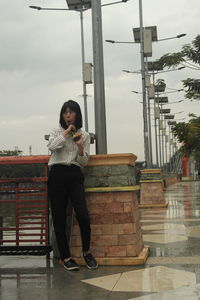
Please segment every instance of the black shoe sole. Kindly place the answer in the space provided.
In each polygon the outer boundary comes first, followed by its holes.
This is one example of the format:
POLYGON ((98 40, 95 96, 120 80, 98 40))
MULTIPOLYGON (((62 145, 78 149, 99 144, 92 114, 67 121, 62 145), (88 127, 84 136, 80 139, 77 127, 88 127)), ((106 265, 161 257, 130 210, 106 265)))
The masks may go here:
POLYGON ((79 267, 75 267, 67 268, 65 265, 64 268, 69 271, 78 271, 79 269, 79 267))
POLYGON ((86 264, 86 267, 91 270, 94 270, 98 268, 98 265, 94 267, 91 267, 86 264))

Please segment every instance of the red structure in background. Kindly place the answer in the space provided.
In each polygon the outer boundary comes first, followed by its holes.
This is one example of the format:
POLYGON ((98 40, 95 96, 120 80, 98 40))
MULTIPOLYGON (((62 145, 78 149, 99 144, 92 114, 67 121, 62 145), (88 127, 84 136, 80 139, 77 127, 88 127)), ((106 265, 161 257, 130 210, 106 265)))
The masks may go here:
POLYGON ((45 254, 49 256, 51 249, 49 242, 49 210, 47 189, 48 169, 47 163, 49 159, 49 155, 43 156, 18 156, 0 157, 0 165, 20 165, 37 164, 44 165, 44 177, 13 178, 0 178, 0 191, 3 195, 6 194, 6 197, 1 197, 0 202, 0 206, 12 208, 12 213, 14 209, 14 215, 3 215, 3 210, 0 210, 1 214, 0 235, 0 255, 43 255, 45 254), (10 217, 11 222, 3 221, 10 217))
POLYGON ((183 176, 188 177, 190 175, 189 172, 189 157, 183 157, 182 160, 182 172, 183 176))

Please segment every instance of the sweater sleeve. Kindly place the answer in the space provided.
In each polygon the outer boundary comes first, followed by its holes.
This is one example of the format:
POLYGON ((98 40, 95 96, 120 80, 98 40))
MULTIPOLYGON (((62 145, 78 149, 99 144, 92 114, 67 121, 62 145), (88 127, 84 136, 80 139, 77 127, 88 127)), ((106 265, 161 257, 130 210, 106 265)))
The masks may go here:
POLYGON ((85 140, 84 138, 83 145, 83 156, 79 155, 77 157, 77 162, 83 167, 88 163, 90 151, 90 137, 89 133, 86 133, 85 140))
POLYGON ((61 132, 55 129, 51 132, 49 139, 49 141, 47 145, 47 146, 50 151, 54 151, 58 149, 62 148, 65 142, 65 138, 61 133, 61 132))

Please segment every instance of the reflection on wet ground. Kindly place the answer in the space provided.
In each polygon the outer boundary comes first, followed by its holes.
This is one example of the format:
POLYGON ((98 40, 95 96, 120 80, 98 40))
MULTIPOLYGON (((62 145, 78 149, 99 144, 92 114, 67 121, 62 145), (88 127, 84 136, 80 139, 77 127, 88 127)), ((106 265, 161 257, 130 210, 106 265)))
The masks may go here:
POLYGON ((141 209, 140 212, 144 243, 150 247, 150 256, 144 266, 111 266, 101 267, 97 270, 93 271, 88 270, 84 267, 80 268, 79 272, 67 272, 60 266, 57 260, 52 259, 48 261, 43 257, 16 257, 12 256, 0 257, 0 299, 5 300, 25 300, 40 299, 45 300, 80 299, 84 300, 93 299, 117 299, 121 300, 130 299, 158 300, 167 299, 195 300, 200 299, 200 181, 196 182, 183 182, 170 186, 165 193, 165 199, 169 203, 168 208, 158 209, 141 209))

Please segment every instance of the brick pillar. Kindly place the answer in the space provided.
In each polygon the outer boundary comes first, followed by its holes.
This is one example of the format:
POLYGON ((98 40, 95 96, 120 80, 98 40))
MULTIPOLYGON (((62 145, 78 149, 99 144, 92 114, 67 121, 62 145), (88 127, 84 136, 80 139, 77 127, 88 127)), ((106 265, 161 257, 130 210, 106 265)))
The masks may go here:
MULTIPOLYGON (((96 155, 92 156, 86 170, 86 197, 91 223, 91 251, 100 265, 119 265, 144 264, 148 254, 148 249, 144 248, 139 217, 137 195, 137 191, 139 187, 135 185, 135 179, 134 174, 135 170, 134 165, 136 158, 133 154, 125 154, 119 155, 96 155)), ((74 217, 73 219, 71 241, 71 251, 77 262, 83 264, 82 258, 80 258, 81 252, 81 241, 79 227, 74 217)))
POLYGON ((178 174, 168 174, 165 176, 166 188, 173 184, 175 184, 179 182, 180 180, 178 174))
POLYGON ((165 203, 164 194, 164 186, 161 171, 160 169, 143 169, 145 170, 141 170, 141 177, 140 184, 141 182, 140 194, 140 202, 139 207, 167 207, 168 203, 165 203))

